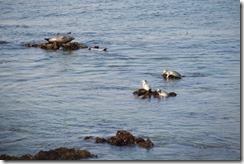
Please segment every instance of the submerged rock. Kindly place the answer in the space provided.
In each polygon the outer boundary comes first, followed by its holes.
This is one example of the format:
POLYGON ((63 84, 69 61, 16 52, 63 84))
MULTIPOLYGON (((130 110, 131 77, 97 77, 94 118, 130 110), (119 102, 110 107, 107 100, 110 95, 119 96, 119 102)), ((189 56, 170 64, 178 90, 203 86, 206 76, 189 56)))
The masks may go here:
POLYGON ((13 156, 11 156, 4 154, 0 156, 0 160, 78 160, 86 158, 98 157, 86 150, 71 149, 69 148, 61 147, 56 149, 47 151, 41 151, 36 154, 33 156, 29 154, 24 155, 19 157, 13 156))
POLYGON ((117 146, 123 146, 138 145, 139 147, 146 148, 148 149, 153 147, 154 145, 150 139, 148 137, 147 140, 146 140, 140 137, 136 137, 132 135, 133 134, 129 132, 124 130, 119 130, 121 131, 117 131, 116 136, 111 137, 107 139, 98 137, 96 137, 95 143, 106 143, 117 146))

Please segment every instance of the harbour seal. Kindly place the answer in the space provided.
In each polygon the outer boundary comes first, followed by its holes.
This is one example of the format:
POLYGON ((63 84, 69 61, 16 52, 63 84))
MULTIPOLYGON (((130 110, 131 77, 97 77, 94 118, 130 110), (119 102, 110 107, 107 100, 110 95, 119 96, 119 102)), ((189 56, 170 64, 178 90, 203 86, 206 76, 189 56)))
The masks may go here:
POLYGON ((161 91, 160 89, 156 89, 158 90, 156 91, 158 95, 159 98, 163 98, 174 97, 177 95, 175 92, 169 92, 169 93, 165 91, 161 91))
POLYGON ((182 77, 183 76, 179 73, 175 71, 171 70, 164 70, 162 74, 163 77, 167 79, 181 79, 182 77))
POLYGON ((88 50, 92 50, 103 51, 107 51, 108 48, 107 47, 103 48, 101 48, 98 46, 92 46, 94 47, 89 47, 88 50))
POLYGON ((57 36, 59 37, 49 38, 43 38, 46 40, 50 43, 55 43, 53 42, 61 43, 65 43, 63 44, 70 42, 75 39, 74 37, 70 36, 57 36))

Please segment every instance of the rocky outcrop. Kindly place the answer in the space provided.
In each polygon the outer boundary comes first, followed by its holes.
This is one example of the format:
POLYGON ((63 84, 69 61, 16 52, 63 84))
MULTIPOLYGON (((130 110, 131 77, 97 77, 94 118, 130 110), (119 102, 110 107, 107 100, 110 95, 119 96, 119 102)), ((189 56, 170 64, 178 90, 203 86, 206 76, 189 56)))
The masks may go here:
POLYGON ((160 99, 164 98, 173 97, 177 96, 178 95, 174 92, 169 92, 169 93, 164 91, 158 90, 160 89, 153 91, 150 90, 148 91, 142 88, 139 89, 133 92, 133 95, 135 95, 142 99, 147 99, 152 97, 160 99))
POLYGON ((133 92, 133 95, 135 95, 142 99, 147 99, 152 97, 157 98, 158 98, 158 92, 156 91, 152 91, 150 90, 148 91, 142 88, 139 89, 133 92))
POLYGON ((77 42, 73 42, 63 43, 55 42, 51 43, 49 42, 47 43, 33 44, 27 43, 23 46, 28 47, 33 47, 49 50, 76 50, 84 48, 89 48, 85 45, 81 44, 77 42))
POLYGON ((0 160, 79 160, 87 158, 98 157, 86 150, 71 149, 69 148, 61 147, 56 149, 47 151, 41 151, 36 154, 33 156, 29 154, 24 155, 19 157, 13 156, 11 156, 4 154, 0 156, 0 160))
MULTIPOLYGON (((140 137, 136 137, 132 135, 133 134, 129 132, 124 130, 119 130, 121 131, 117 131, 116 136, 111 137, 107 139, 98 137, 95 138, 95 143, 106 143, 117 146, 125 146, 138 145, 140 147, 149 149, 153 147, 154 145, 150 139, 148 137, 146 140, 140 137)), ((84 137, 86 138, 84 139, 88 138, 88 137, 84 137)), ((89 139, 90 137, 89 135, 89 139)))

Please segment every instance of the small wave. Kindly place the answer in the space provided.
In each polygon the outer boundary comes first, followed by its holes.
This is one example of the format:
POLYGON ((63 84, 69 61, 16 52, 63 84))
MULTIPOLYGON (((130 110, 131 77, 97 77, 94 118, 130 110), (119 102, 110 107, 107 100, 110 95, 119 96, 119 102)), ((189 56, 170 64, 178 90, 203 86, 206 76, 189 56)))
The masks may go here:
POLYGON ((0 61, 0 64, 5 64, 10 62, 11 61, 7 61, 3 60, 4 61, 0 61))
POLYGON ((201 149, 207 149, 211 148, 209 149, 214 148, 227 148, 230 146, 227 144, 220 144, 214 143, 210 144, 212 143, 206 144, 208 143, 193 143, 193 146, 196 147, 200 148, 201 149))
POLYGON ((202 73, 194 72, 196 73, 189 73, 189 77, 206 77, 206 75, 202 73))

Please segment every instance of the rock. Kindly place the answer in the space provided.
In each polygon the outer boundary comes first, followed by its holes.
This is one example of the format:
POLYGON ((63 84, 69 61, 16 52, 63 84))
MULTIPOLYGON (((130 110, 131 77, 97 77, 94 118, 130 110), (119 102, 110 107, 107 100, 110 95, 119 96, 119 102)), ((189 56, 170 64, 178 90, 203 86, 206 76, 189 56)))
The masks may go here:
POLYGON ((33 156, 29 154, 24 155, 19 157, 6 155, 7 154, 3 154, 0 156, 0 160, 32 160, 33 156))
POLYGON ((0 156, 0 160, 78 160, 86 158, 98 157, 95 155, 90 153, 89 151, 85 150, 80 150, 69 148, 61 147, 56 149, 47 151, 41 151, 36 154, 33 156, 29 154, 24 155, 20 157, 11 156, 4 154, 0 156))
POLYGON ((154 98, 158 98, 159 99, 169 97, 174 97, 178 95, 174 92, 168 92, 170 93, 163 91, 162 91, 159 89, 158 89, 154 91, 149 90, 149 91, 146 90, 142 88, 139 89, 133 92, 133 94, 138 96, 139 98, 143 99, 147 99, 152 97, 153 96, 154 98))
POLYGON ((49 50, 60 50, 58 49, 67 50, 76 50, 85 48, 89 48, 85 45, 83 45, 77 42, 59 43, 61 42, 53 42, 51 43, 50 42, 46 43, 34 44, 27 43, 23 45, 28 48, 29 47, 33 47, 49 50))
POLYGON ((83 140, 90 140, 94 138, 91 136, 87 136, 83 138, 85 139, 83 140))
POLYGON ((151 98, 151 96, 155 97, 156 98, 158 94, 158 92, 156 91, 152 91, 150 90, 148 91, 142 88, 139 89, 133 92, 133 94, 138 96, 138 97, 142 99, 146 99, 151 98))
POLYGON ((139 137, 136 137, 132 135, 133 134, 129 132, 124 130, 119 130, 118 132, 117 130, 116 136, 113 136, 107 139, 98 137, 96 137, 95 143, 107 143, 111 145, 120 146, 125 146, 138 145, 139 147, 146 148, 148 149, 153 147, 154 145, 150 139, 147 139, 146 142, 143 138, 139 137))
POLYGON ((82 150, 70 149, 63 147, 61 147, 56 149, 48 151, 41 151, 34 156, 33 159, 34 160, 79 160, 84 158, 95 157, 97 157, 96 156, 92 154, 88 151, 86 150, 82 150))
POLYGON ((127 131, 121 130, 122 131, 117 131, 116 135, 115 137, 111 137, 108 141, 108 143, 113 145, 120 146, 131 145, 135 144, 135 138, 131 133, 127 131))
POLYGON ((154 146, 154 145, 150 139, 145 140, 147 141, 144 140, 144 141, 141 140, 138 142, 137 143, 139 147, 146 148, 148 149, 154 146))
POLYGON ((94 142, 99 143, 103 143, 107 142, 107 140, 103 138, 96 137, 96 141, 94 142))

